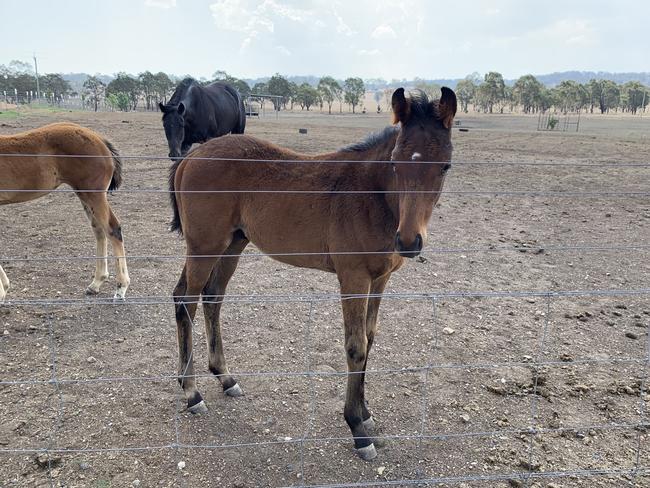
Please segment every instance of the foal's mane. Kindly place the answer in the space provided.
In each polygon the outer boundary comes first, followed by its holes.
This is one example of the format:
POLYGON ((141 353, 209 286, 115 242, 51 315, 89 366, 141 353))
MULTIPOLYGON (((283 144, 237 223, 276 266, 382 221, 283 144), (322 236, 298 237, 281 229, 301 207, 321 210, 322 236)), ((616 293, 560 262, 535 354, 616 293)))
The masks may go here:
POLYGON ((351 144, 340 149, 343 152, 364 152, 385 142, 388 140, 399 131, 399 127, 395 126, 389 126, 380 131, 375 132, 366 137, 363 141, 351 144))
POLYGON ((178 105, 182 100, 182 99, 189 89, 189 88, 198 83, 195 79, 189 77, 182 80, 177 87, 169 100, 168 105, 178 105))
MULTIPOLYGON (((411 117, 415 119, 422 119, 439 118, 438 104, 438 100, 431 101, 426 93, 418 89, 409 92, 410 110, 411 117)), ((366 137, 363 141, 346 146, 340 149, 340 151, 353 152, 363 152, 371 149, 385 142, 395 135, 399 130, 399 126, 394 125, 387 127, 380 131, 373 133, 366 137)))

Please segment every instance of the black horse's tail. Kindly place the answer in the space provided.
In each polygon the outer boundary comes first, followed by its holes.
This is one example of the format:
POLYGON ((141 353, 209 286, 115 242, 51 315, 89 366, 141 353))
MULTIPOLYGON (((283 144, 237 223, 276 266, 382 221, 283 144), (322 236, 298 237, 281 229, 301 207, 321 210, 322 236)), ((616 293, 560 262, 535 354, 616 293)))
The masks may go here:
POLYGON ((170 169, 169 176, 169 190, 170 202, 172 207, 173 213, 173 218, 170 224, 170 231, 176 231, 182 236, 182 226, 179 211, 178 205, 175 192, 175 178, 177 170, 182 160, 178 158, 172 165, 170 169))
POLYGON ((122 161, 118 151, 109 140, 103 139, 104 143, 111 153, 113 161, 113 173, 111 181, 108 188, 108 191, 112 191, 118 189, 122 183, 122 161))
POLYGON ((239 117, 238 118, 238 125, 230 132, 233 134, 244 134, 245 130, 246 122, 246 111, 243 99, 240 94, 238 90, 226 84, 226 88, 234 98, 236 102, 239 117))

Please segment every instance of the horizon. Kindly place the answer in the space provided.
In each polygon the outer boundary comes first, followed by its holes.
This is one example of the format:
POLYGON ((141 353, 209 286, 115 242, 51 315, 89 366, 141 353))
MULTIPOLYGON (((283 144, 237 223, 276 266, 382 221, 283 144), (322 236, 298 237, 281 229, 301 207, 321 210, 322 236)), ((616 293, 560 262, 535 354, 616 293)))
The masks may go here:
MULTIPOLYGON (((378 79, 391 80, 459 80, 471 74, 497 71, 510 81, 526 74, 537 76, 571 71, 620 74, 649 72, 646 59, 650 43, 643 31, 650 16, 650 4, 636 0, 621 0, 614 8, 603 0, 577 0, 571 3, 550 0, 531 15, 529 6, 513 0, 468 0, 462 4, 435 8, 424 0, 387 1, 363 0, 350 5, 341 1, 311 0, 302 3, 295 0, 116 0, 107 4, 95 1, 89 10, 87 1, 69 0, 65 8, 42 1, 30 14, 29 29, 13 21, 3 26, 0 59, 31 62, 35 52, 40 73, 101 74, 163 72, 181 77, 188 73, 197 78, 209 78, 219 69, 241 79, 258 79, 278 73, 290 76, 378 79), (68 11, 75 11, 74 22, 68 11), (314 74, 293 75, 300 71, 314 74)), ((16 0, 6 0, 5 11, 21 11, 23 5, 16 0)))

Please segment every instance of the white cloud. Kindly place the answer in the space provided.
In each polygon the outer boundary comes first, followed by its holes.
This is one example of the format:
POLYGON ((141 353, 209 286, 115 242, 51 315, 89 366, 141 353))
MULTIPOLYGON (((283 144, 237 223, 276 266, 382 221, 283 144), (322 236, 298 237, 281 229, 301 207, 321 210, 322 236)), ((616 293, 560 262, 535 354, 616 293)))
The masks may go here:
POLYGON ((362 49, 357 51, 357 54, 361 56, 376 56, 380 54, 380 51, 377 49, 370 50, 362 49))
POLYGON ((285 56, 291 56, 291 51, 284 46, 278 45, 280 46, 276 46, 276 50, 285 56))
POLYGON ((578 19, 561 19, 541 29, 531 32, 528 37, 535 41, 548 43, 546 45, 556 45, 561 44, 575 47, 580 46, 593 46, 597 44, 597 33, 589 21, 578 19))
POLYGON ((381 25, 377 26, 370 36, 374 39, 393 39, 397 38, 397 35, 391 26, 386 24, 381 25))
POLYGON ((145 0, 145 5, 149 7, 153 7, 165 9, 176 7, 177 0, 145 0))

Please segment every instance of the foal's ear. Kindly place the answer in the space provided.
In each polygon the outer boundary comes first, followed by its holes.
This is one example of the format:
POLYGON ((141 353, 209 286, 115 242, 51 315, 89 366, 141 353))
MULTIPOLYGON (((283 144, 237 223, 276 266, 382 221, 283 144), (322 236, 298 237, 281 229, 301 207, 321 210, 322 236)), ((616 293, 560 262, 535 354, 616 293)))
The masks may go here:
POLYGON ((438 107, 439 117, 445 128, 449 129, 452 127, 453 121, 457 111, 457 99, 454 91, 446 87, 441 87, 442 95, 438 107))
POLYGON ((178 104, 177 110, 179 114, 179 115, 183 115, 183 114, 185 111, 185 106, 183 102, 182 102, 178 104))
POLYGON ((411 112, 411 108, 410 101, 406 99, 405 94, 404 88, 398 88, 394 93, 392 97, 393 121, 394 124, 400 122, 404 125, 410 117, 411 112))

